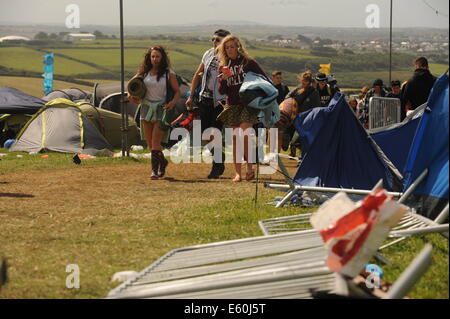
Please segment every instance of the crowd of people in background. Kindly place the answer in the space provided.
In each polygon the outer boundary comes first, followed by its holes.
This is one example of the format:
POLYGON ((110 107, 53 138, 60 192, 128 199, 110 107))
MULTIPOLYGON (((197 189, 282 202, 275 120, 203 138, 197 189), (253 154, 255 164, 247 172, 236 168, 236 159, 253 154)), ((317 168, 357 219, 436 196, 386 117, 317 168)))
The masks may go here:
POLYGON ((401 83, 399 79, 391 81, 390 86, 386 88, 381 79, 376 79, 373 83, 371 88, 364 86, 361 91, 357 99, 352 99, 348 102, 354 110, 358 118, 365 128, 368 128, 368 110, 371 97, 380 97, 395 98, 400 100, 400 106, 401 113, 400 120, 402 120, 407 116, 409 112, 426 103, 427 99, 436 79, 431 73, 429 69, 428 60, 424 57, 419 57, 414 62, 415 71, 412 77, 408 80, 401 83))
MULTIPOLYGON (((281 120, 271 127, 278 128, 279 146, 278 151, 290 149, 290 156, 297 157, 297 150, 302 151, 299 136, 294 127, 293 120, 297 115, 316 107, 327 107, 339 89, 336 78, 332 75, 305 70, 298 75, 298 85, 291 90, 283 82, 283 72, 277 70, 273 71, 270 79, 255 59, 250 56, 240 39, 226 30, 219 29, 211 36, 212 47, 205 52, 191 82, 190 92, 186 102, 186 109, 191 112, 195 107, 198 111, 202 132, 209 128, 221 130, 225 127, 244 130, 259 127, 258 110, 248 106, 241 99, 239 91, 248 72, 259 74, 268 80, 278 91, 277 102, 280 106, 281 120)), ((162 152, 161 141, 166 131, 161 125, 166 111, 171 110, 180 97, 180 92, 174 70, 171 69, 168 55, 162 46, 154 46, 148 50, 134 78, 141 77, 147 89, 145 97, 141 99, 128 95, 131 102, 139 104, 143 133, 148 146, 152 153, 151 179, 163 178, 168 163, 162 152)), ((402 121, 409 112, 426 102, 430 91, 436 79, 430 72, 427 59, 419 56, 414 62, 415 70, 413 76, 408 81, 393 80, 387 88, 381 79, 374 80, 371 87, 364 85, 358 95, 347 99, 348 104, 364 127, 368 129, 368 105, 371 97, 395 98, 400 100, 402 121)), ((232 181, 237 183, 243 180, 252 181, 255 177, 253 149, 249 146, 249 135, 233 135, 233 159, 235 174, 232 181), (242 174, 243 162, 239 160, 236 148, 237 141, 244 144, 243 158, 246 168, 246 174, 242 174)), ((208 179, 218 179, 224 172, 225 153, 214 154, 214 147, 209 150, 214 157, 208 179)), ((212 136, 206 143, 214 140, 212 136)), ((220 141, 224 145, 224 140, 220 141)))

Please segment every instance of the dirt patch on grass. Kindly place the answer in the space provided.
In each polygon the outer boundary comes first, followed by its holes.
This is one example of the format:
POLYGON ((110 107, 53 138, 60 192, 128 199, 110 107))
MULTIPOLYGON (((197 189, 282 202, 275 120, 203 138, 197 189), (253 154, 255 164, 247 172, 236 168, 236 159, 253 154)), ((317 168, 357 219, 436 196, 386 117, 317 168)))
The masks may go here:
MULTIPOLYGON (((113 166, 76 166, 72 169, 36 172, 23 172, 1 176, 4 184, 0 185, 0 194, 3 203, 0 209, 1 213, 45 214, 54 213, 83 215, 83 208, 89 216, 92 211, 98 209, 97 213, 127 211, 136 209, 143 210, 154 207, 168 209, 181 206, 185 204, 194 205, 198 202, 205 202, 252 193, 255 187, 254 182, 231 183, 231 179, 234 175, 232 164, 227 164, 226 171, 220 179, 212 180, 206 178, 210 169, 210 164, 170 164, 165 178, 157 181, 150 180, 150 165, 139 163, 133 165, 113 166)), ((279 174, 273 175, 262 175, 261 181, 284 182, 279 174)))
MULTIPOLYGON (((0 222, 2 226, 0 254, 8 257, 11 266, 10 273, 11 281, 1 293, 4 298, 93 298, 104 297, 108 290, 118 285, 109 283, 112 274, 116 271, 130 269, 139 270, 168 251, 181 246, 218 239, 226 232, 243 237, 239 228, 242 212, 235 213, 243 199, 251 200, 255 192, 255 182, 231 183, 234 173, 232 164, 227 164, 225 174, 218 180, 206 179, 210 169, 210 164, 170 164, 167 171, 167 177, 156 181, 150 180, 150 163, 90 166, 88 160, 81 165, 66 169, 20 172, 2 175, 0 187, 0 222), (80 265, 83 290, 72 290, 65 288, 65 266, 73 263, 80 265), (222 201, 228 205, 211 212, 208 208, 222 201), (228 217, 230 221, 230 229, 226 226, 228 217), (16 194, 13 196, 1 196, 1 194, 16 194), (234 214, 240 214, 237 219, 234 214)), ((283 182, 281 174, 261 175, 262 181, 283 182)), ((259 192, 265 191, 261 185, 259 192)))

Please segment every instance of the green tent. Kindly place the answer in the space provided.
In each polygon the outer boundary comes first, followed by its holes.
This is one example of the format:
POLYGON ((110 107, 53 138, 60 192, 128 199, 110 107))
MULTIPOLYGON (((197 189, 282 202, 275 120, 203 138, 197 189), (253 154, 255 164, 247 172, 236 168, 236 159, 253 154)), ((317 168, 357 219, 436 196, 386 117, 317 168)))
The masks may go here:
MULTIPOLYGON (((59 98, 53 100, 48 103, 36 113, 23 128, 17 137, 17 141, 11 146, 10 151, 41 152, 46 150, 51 151, 70 153, 81 153, 94 155, 105 154, 112 154, 113 147, 121 147, 121 116, 112 112, 99 109, 85 102, 75 103, 66 99, 59 98)), ((138 130, 133 120, 129 118, 129 139, 131 143, 136 143, 140 142, 138 130)))
MULTIPOLYGON (((79 103, 79 108, 82 110, 83 114, 93 122, 109 143, 115 148, 121 149, 122 145, 122 132, 121 128, 122 122, 122 118, 121 114, 107 110, 92 106, 92 105, 85 102, 83 103, 79 103)), ((139 129, 131 115, 128 116, 128 145, 145 145, 145 142, 141 140, 139 129)))

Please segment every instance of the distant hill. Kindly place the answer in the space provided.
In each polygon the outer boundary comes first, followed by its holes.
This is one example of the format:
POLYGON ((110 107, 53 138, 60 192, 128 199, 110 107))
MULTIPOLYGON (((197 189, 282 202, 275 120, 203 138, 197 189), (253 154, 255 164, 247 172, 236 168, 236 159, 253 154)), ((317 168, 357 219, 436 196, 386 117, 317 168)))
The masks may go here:
MULTIPOLYGON (((155 26, 135 26, 125 25, 124 31, 125 35, 158 35, 158 34, 207 37, 215 30, 219 28, 224 28, 228 29, 233 33, 245 38, 252 39, 267 38, 268 36, 280 34, 286 37, 295 37, 299 34, 312 38, 318 37, 344 41, 352 40, 389 39, 389 29, 385 28, 376 29, 358 28, 337 28, 315 27, 289 27, 238 21, 233 22, 217 21, 208 21, 197 25, 177 25, 155 26)), ((41 31, 49 33, 67 32, 68 30, 63 24, 56 24, 54 25, 0 25, 0 36, 17 35, 33 38, 35 34, 41 31)), ((412 39, 429 39, 435 36, 439 36, 448 40, 448 29, 419 28, 398 28, 393 30, 393 36, 394 40, 412 39)), ((77 32, 84 31, 89 32, 100 31, 105 34, 119 36, 119 26, 83 25, 81 29, 73 30, 77 32)))

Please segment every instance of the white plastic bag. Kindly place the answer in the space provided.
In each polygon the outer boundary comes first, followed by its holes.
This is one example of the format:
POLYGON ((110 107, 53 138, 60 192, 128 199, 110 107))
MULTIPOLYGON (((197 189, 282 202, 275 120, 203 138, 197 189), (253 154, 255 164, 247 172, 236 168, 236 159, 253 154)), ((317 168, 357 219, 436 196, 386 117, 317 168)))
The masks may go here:
POLYGON ((319 231, 328 250, 327 265, 329 269, 354 278, 374 254, 380 245, 387 237, 391 228, 397 224, 408 208, 396 202, 386 190, 381 189, 373 192, 361 201, 354 203, 349 199, 345 193, 339 193, 322 205, 316 213, 311 216, 311 223, 315 229, 319 231))

